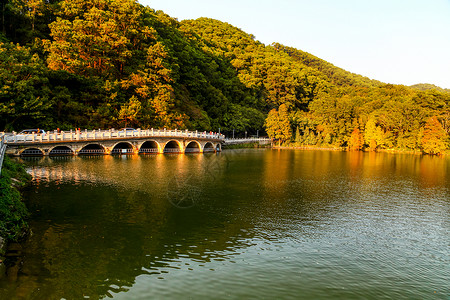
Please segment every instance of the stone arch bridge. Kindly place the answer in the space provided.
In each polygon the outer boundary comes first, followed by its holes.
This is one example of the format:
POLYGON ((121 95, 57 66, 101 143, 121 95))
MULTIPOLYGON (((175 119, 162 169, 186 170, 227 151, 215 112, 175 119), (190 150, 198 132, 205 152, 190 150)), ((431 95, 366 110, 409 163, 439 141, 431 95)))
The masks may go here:
POLYGON ((152 129, 144 130, 136 129, 138 130, 90 130, 78 131, 54 132, 42 134, 4 134, 4 141, 7 146, 6 150, 6 154, 15 156, 92 155, 125 154, 192 153, 216 152, 222 150, 222 144, 225 140, 222 134, 183 130, 185 131, 173 130, 156 130, 152 129))

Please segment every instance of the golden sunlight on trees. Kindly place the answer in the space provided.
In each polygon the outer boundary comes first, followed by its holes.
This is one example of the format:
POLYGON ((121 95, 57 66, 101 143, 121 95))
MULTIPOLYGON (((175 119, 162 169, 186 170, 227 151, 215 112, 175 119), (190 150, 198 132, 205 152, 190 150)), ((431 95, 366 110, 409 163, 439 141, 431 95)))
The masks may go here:
POLYGON ((128 127, 130 125, 136 125, 137 121, 137 117, 141 110, 141 104, 137 99, 135 96, 132 96, 127 104, 121 106, 121 108, 119 112, 119 119, 124 121, 124 127, 128 127))
MULTIPOLYGON (((61 12, 62 17, 58 17, 55 22, 49 25, 53 40, 50 45, 49 50, 48 64, 50 69, 59 70, 66 70, 73 73, 85 76, 117 76, 121 77, 127 73, 125 68, 130 65, 133 58, 145 58, 145 51, 156 39, 154 29, 144 24, 143 9, 139 4, 132 1, 119 1, 109 0, 91 1, 87 0, 85 4, 85 10, 79 11, 77 16, 73 20, 61 12)), ((66 9, 71 12, 70 1, 65 1, 66 9)))
POLYGON ((348 142, 348 148, 351 150, 355 151, 362 150, 363 148, 364 143, 364 139, 359 129, 357 128, 355 128, 352 133, 348 142))
POLYGON ((373 118, 370 118, 366 125, 364 134, 364 138, 365 142, 368 146, 370 151, 375 151, 377 147, 377 127, 373 118))
POLYGON ((422 148, 423 152, 427 154, 435 154, 435 155, 443 153, 447 147, 446 142, 447 144, 447 134, 441 124, 438 120, 436 116, 432 116, 427 122, 425 126, 423 131, 423 135, 421 140, 422 148))
POLYGON ((278 111, 276 109, 272 109, 269 113, 265 124, 267 132, 270 138, 274 139, 279 141, 279 143, 283 142, 290 141, 292 137, 292 131, 287 108, 286 104, 281 104, 278 111))

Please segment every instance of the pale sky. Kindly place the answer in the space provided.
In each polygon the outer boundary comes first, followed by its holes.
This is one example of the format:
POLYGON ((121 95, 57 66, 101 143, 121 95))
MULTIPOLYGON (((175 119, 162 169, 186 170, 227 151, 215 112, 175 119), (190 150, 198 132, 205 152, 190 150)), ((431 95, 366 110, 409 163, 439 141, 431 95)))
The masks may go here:
POLYGON ((444 88, 450 88, 450 0, 264 0, 137 0, 142 4, 157 10, 161 10, 179 20, 207 17, 217 19, 231 24, 254 36, 261 42, 267 45, 276 42, 308 52, 346 70, 388 83, 410 85, 418 83, 431 83, 444 88))

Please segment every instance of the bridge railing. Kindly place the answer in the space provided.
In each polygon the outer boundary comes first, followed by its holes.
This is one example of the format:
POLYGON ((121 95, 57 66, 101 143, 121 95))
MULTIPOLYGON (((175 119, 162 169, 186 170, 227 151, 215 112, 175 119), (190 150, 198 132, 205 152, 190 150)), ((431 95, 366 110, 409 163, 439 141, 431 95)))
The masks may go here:
POLYGON ((31 133, 33 134, 26 134, 8 133, 4 134, 4 141, 6 144, 27 143, 60 142, 71 142, 91 140, 99 140, 127 138, 163 137, 188 137, 210 139, 219 139, 223 140, 225 136, 218 133, 181 130, 152 129, 143 130, 139 129, 133 130, 120 130, 118 131, 113 129, 107 130, 87 130, 81 131, 77 130, 63 131, 59 132, 55 131, 41 134, 31 133))
POLYGON ((254 137, 250 137, 248 138, 228 138, 224 139, 225 144, 230 144, 228 145, 234 144, 253 143, 267 144, 271 142, 272 141, 270 138, 264 137, 258 138, 254 137))

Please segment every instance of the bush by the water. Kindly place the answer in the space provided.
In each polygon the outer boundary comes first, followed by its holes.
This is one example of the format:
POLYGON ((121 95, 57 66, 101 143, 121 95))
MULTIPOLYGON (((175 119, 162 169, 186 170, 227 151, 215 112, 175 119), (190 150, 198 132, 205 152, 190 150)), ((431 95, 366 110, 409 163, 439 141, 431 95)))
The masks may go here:
POLYGON ((12 241, 16 241, 23 237, 27 231, 28 226, 26 220, 28 213, 26 206, 22 201, 20 193, 18 189, 24 186, 30 179, 30 175, 26 173, 22 165, 13 162, 7 157, 5 157, 0 180, 0 236, 12 241))

